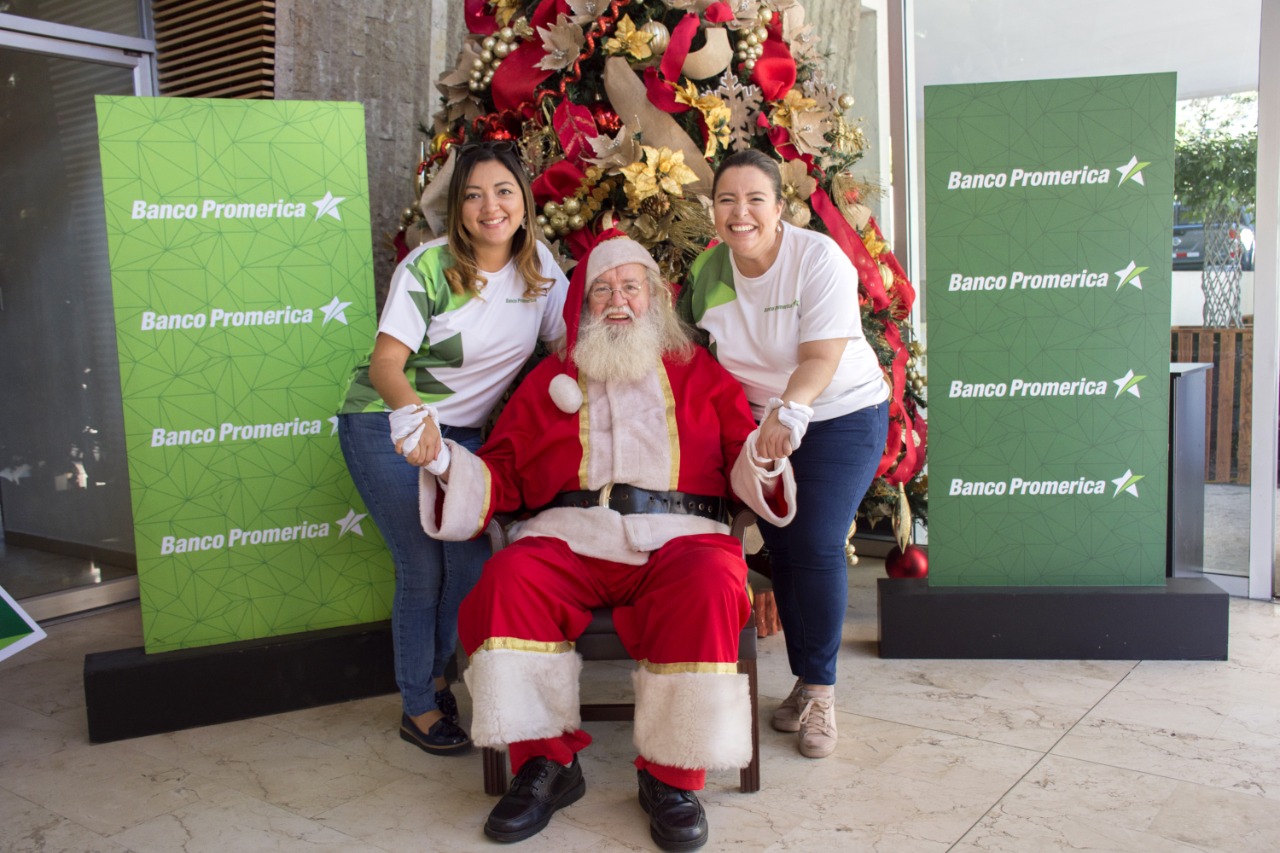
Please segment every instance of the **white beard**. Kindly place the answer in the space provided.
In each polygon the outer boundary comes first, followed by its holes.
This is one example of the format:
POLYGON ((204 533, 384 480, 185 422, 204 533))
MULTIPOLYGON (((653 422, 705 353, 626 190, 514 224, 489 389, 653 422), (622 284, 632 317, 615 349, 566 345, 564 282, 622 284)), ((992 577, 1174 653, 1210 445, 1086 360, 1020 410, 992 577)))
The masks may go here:
POLYGON ((649 310, 629 324, 611 325, 604 323, 603 315, 584 317, 579 332, 578 341, 573 350, 573 359, 581 373, 591 380, 630 382, 638 380, 653 370, 661 358, 663 332, 656 312, 649 310))

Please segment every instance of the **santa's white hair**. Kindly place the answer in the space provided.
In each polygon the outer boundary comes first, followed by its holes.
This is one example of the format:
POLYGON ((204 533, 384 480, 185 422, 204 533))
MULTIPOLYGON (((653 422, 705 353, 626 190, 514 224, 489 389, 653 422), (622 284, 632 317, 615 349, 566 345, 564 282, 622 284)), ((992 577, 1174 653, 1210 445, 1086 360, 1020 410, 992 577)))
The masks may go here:
POLYGON ((659 359, 666 357, 682 363, 692 358, 694 350, 688 330, 675 313, 671 289, 656 270, 645 268, 645 277, 650 289, 649 309, 637 317, 628 305, 623 308, 635 322, 624 325, 613 325, 605 323, 603 314, 593 316, 585 305, 572 360, 587 378, 602 381, 635 381, 653 369, 659 359))

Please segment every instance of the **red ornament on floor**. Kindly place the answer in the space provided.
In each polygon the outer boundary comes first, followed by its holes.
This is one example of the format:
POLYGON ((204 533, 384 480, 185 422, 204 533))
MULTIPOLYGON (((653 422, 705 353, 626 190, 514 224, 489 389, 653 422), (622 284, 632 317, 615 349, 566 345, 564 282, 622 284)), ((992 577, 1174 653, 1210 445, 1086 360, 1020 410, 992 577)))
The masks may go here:
POLYGON ((922 549, 914 545, 908 545, 904 551, 895 546, 888 553, 885 558, 885 566, 887 575, 891 578, 923 578, 928 576, 928 562, 927 553, 922 549))

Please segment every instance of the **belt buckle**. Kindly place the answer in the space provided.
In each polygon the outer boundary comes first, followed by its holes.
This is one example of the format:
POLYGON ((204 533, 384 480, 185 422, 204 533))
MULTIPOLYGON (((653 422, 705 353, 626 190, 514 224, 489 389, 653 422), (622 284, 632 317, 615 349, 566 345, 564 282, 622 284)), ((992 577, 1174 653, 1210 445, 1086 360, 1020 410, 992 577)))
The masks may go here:
POLYGON ((605 508, 609 508, 612 490, 615 484, 611 481, 601 487, 598 505, 605 508))

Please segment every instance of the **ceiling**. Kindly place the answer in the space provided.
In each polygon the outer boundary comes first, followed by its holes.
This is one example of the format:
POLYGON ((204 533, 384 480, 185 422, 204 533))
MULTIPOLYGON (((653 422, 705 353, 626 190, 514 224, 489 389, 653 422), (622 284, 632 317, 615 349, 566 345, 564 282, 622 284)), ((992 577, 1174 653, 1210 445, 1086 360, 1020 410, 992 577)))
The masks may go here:
POLYGON ((1257 90, 1261 0, 1079 0, 1058 3, 1043 0, 913 0, 917 85, 968 83, 1177 71, 1179 99, 1257 90))

